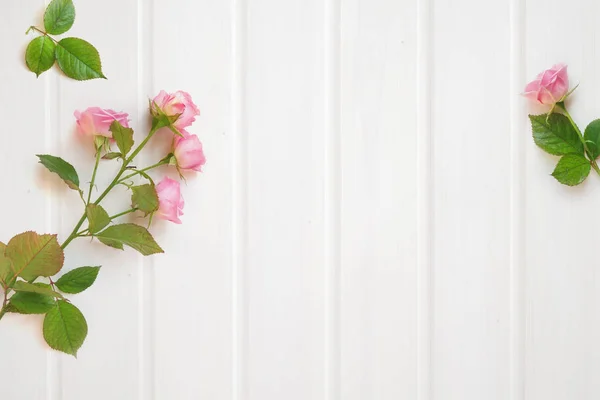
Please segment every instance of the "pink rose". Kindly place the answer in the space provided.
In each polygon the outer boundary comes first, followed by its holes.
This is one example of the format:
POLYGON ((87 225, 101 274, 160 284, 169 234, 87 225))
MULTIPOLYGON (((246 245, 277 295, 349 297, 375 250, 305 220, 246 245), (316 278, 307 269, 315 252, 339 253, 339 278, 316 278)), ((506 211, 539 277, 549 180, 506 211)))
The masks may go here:
POLYGON ((543 105, 553 105, 561 100, 568 93, 569 85, 567 70, 567 66, 563 64, 557 64, 539 74, 535 80, 526 85, 524 96, 543 105))
POLYGON ((110 138, 112 138, 112 133, 108 130, 113 121, 118 120, 124 127, 129 127, 128 120, 129 115, 126 113, 118 112, 108 109, 104 109, 97 107, 91 107, 82 112, 76 111, 74 114, 76 118, 79 132, 86 135, 98 135, 110 138))
POLYGON ((174 149, 173 152, 179 169, 184 170, 188 170, 201 171, 201 167, 205 164, 206 160, 203 151, 202 145, 197 136, 190 134, 184 130, 180 131, 185 137, 175 137, 174 149))
POLYGON ((159 208, 156 215, 160 218, 179 224, 181 224, 180 216, 183 215, 184 200, 181 194, 180 185, 178 181, 166 177, 159 183, 155 187, 159 201, 159 208))
POLYGON ((179 130, 187 128, 195 121, 195 117, 201 113, 192 100, 191 96, 186 92, 180 91, 170 94, 167 93, 162 89, 159 94, 153 99, 152 108, 158 107, 161 112, 167 116, 172 117, 180 114, 179 118, 172 125, 179 130))

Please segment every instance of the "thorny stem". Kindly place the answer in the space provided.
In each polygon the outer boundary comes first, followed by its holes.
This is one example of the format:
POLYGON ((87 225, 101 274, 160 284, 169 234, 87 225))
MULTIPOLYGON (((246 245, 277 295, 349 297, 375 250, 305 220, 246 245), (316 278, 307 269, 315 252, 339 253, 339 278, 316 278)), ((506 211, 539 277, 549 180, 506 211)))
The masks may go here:
POLYGON ((98 147, 96 152, 96 156, 95 163, 91 180, 87 199, 86 204, 89 204, 91 199, 92 192, 94 185, 95 181, 101 153, 101 147, 98 147))
MULTIPOLYGON (((148 142, 157 130, 154 127, 145 139, 123 163, 123 164, 119 171, 113 180, 103 192, 99 196, 93 204, 98 205, 106 196, 118 183, 120 179, 123 174, 127 169, 127 167, 148 142)), ((69 236, 61 246, 62 249, 66 248, 69 243, 73 240, 78 237, 78 232, 81 227, 85 221, 87 217, 85 211, 69 236)))
POLYGON ((102 194, 98 198, 94 203, 94 204, 98 205, 114 187, 118 184, 121 177, 126 170, 128 166, 132 161, 139 153, 148 142, 153 135, 156 131, 156 129, 152 128, 149 134, 144 140, 134 151, 124 162, 120 170, 113 180, 102 194))
POLYGON ((137 175, 162 165, 166 165, 167 161, 160 161, 160 162, 139 170, 137 170, 133 173, 121 178, 118 183, 120 183, 137 175))
POLYGON ((62 243, 61 248, 64 250, 72 240, 73 240, 78 236, 77 233, 81 226, 85 222, 86 218, 86 213, 84 212, 82 216, 71 233, 66 240, 62 243))
MULTIPOLYGON (((125 161, 114 179, 96 200, 93 204, 98 205, 115 186, 118 185, 119 181, 129 165, 145 146, 158 129, 153 126, 148 135, 125 161)), ((64 250, 75 238, 90 235, 84 233, 88 230, 85 229, 79 233, 79 230, 88 217, 85 211, 66 240, 62 244, 60 248, 64 250)), ((8 287, 4 292, 4 298, 2 308, 0 311, 0 321, 6 313, 9 303, 8 295, 10 290, 8 287)), ((88 204, 90 204, 91 194, 91 190, 95 177, 99 160, 100 149, 98 150, 96 158, 97 162, 94 170, 90 187, 90 194, 88 194, 88 204)), ((136 211, 136 207, 124 212, 114 215, 111 219, 136 211)), ((46 35, 46 33, 33 26, 30 28, 46 35)), ((51 285, 53 285, 53 281, 51 280, 51 285)))
POLYGON ((136 207, 131 209, 130 209, 114 215, 109 218, 112 220, 113 220, 119 217, 126 215, 130 213, 132 213, 138 210, 138 208, 136 207))

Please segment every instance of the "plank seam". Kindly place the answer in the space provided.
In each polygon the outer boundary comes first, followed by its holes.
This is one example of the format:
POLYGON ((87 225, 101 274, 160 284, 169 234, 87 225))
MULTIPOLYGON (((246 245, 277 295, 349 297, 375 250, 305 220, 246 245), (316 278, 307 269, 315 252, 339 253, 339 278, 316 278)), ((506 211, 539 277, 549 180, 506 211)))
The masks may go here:
POLYGON ((431 105, 432 79, 431 75, 432 55, 431 29, 433 0, 418 0, 417 17, 417 132, 418 139, 417 148, 417 264, 417 400, 433 400, 433 362, 432 355, 433 337, 432 333, 433 317, 433 298, 432 283, 433 277, 432 252, 433 230, 433 167, 431 117, 431 105))
POLYGON ((324 14, 324 29, 325 35, 324 58, 325 77, 324 84, 325 106, 325 130, 324 163, 325 167, 324 182, 324 207, 325 211, 324 226, 325 250, 325 328, 325 400, 340 400, 340 367, 341 349, 340 318, 341 306, 340 289, 341 267, 340 247, 341 235, 340 219, 341 199, 340 130, 340 103, 341 85, 340 81, 341 35, 341 0, 326 0, 324 14))

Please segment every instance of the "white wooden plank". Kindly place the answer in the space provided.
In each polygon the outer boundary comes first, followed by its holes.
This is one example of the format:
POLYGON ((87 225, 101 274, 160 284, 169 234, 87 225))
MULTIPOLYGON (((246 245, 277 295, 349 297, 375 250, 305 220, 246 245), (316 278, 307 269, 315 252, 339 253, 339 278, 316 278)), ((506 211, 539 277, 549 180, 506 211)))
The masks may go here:
POLYGON ((157 309, 155 325, 156 376, 156 399, 170 399, 176 392, 178 399, 230 399, 232 394, 232 290, 231 271, 232 225, 231 181, 232 177, 231 86, 231 36, 233 12, 231 2, 195 1, 178 0, 167 2, 154 2, 153 21, 153 77, 152 90, 184 90, 190 92, 201 110, 201 115, 189 131, 198 135, 202 141, 208 161, 203 173, 189 179, 183 189, 186 205, 181 227, 165 222, 158 237, 165 247, 166 257, 155 260, 155 288, 154 293, 157 309))
MULTIPOLYGON (((558 159, 543 153, 530 140, 526 148, 526 210, 526 241, 527 355, 525 384, 527 398, 544 398, 550 400, 593 397, 600 390, 598 357, 600 352, 596 344, 600 328, 598 287, 600 283, 597 262, 597 239, 595 210, 600 196, 600 178, 592 171, 586 183, 574 188, 560 186, 550 175, 558 159)), ((596 94, 600 79, 597 70, 600 60, 597 54, 597 37, 600 32, 594 17, 600 10, 595 2, 580 0, 572 2, 566 8, 557 1, 542 2, 535 0, 526 2, 526 81, 533 79, 537 73, 557 62, 567 62, 572 86, 581 84, 567 105, 582 129, 592 120, 598 117, 600 103, 596 94), (561 34, 551 26, 568 23, 570 27, 561 34)), ((524 128, 524 134, 530 134, 530 126, 524 128)))
POLYGON ((247 66, 245 80, 247 89, 245 98, 248 165, 248 252, 247 257, 248 341, 248 382, 245 400, 280 398, 294 400, 324 398, 324 315, 325 269, 323 241, 324 235, 324 147, 325 143, 324 120, 324 9, 322 0, 295 0, 289 1, 259 0, 248 3, 247 22, 247 66))
MULTIPOLYGON (((3 185, 1 207, 0 241, 6 243, 13 235, 29 230, 49 233, 53 227, 49 196, 50 188, 44 181, 47 177, 39 167, 35 154, 47 151, 48 145, 45 139, 51 128, 47 121, 49 116, 44 109, 49 88, 47 78, 36 79, 34 74, 28 71, 22 60, 27 43, 36 36, 24 36, 23 32, 31 25, 39 22, 40 10, 44 10, 44 1, 33 1, 24 6, 18 3, 4 4, 3 9, 3 22, 0 26, 0 40, 3 58, 0 68, 2 91, 0 95, 0 118, 3 122, 0 164, 3 185)), ((1 320, 0 335, 0 382, 3 387, 2 398, 42 400, 52 388, 46 377, 53 373, 47 369, 47 350, 42 335, 42 316, 23 316, 8 314, 1 320)))
POLYGON ((341 226, 342 237, 341 270, 342 399, 381 399, 416 398, 416 283, 417 175, 416 60, 417 31, 416 20, 417 2, 412 0, 392 2, 381 0, 371 1, 354 0, 342 2, 341 98, 341 127, 342 197, 341 226))
MULTIPOLYGON (((98 243, 79 239, 67 248, 65 270, 85 265, 103 265, 94 287, 72 298, 73 303, 79 307, 87 318, 89 329, 88 337, 76 359, 60 355, 62 370, 62 400, 76 399, 137 398, 138 392, 138 297, 141 256, 130 249, 124 252, 114 251, 98 243)), ((95 106, 124 111, 130 113, 132 126, 137 130, 138 90, 138 74, 137 53, 138 45, 137 0, 120 1, 110 0, 99 5, 95 3, 77 2, 77 19, 69 35, 83 37, 97 47, 103 60, 103 70, 108 79, 85 82, 76 82, 60 76, 57 85, 58 152, 77 167, 83 185, 89 182, 93 165, 93 146, 87 139, 77 139, 73 111, 95 106)), ((63 193, 59 201, 61 215, 60 236, 64 241, 82 212, 82 204, 75 193, 63 193)), ((102 202, 110 215, 127 209, 130 204, 130 196, 123 187, 102 202)), ((97 180, 98 192, 103 190, 119 167, 119 162, 102 161, 97 180)), ((138 141, 145 135, 139 130, 136 137, 138 141)))
POLYGON ((509 298, 510 226, 508 217, 510 208, 510 157, 509 66, 510 54, 508 1, 483 2, 463 0, 452 2, 433 2, 433 101, 432 118, 434 194, 433 222, 434 226, 433 307, 433 398, 441 400, 460 399, 507 399, 509 387, 509 298))

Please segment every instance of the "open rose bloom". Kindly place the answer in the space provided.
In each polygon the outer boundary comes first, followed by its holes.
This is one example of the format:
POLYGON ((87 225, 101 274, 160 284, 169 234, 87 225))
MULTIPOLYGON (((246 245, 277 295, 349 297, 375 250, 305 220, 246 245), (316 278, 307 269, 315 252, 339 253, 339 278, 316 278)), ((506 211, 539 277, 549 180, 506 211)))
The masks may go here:
POLYGON ((526 85, 524 96, 531 100, 540 104, 552 106, 563 99, 564 96, 567 95, 569 88, 569 82, 567 72, 567 66, 563 64, 557 64, 540 73, 535 80, 526 85))
POLYGON ((109 109, 103 109, 99 107, 90 107, 82 112, 76 110, 74 114, 77 121, 78 130, 81 134, 95 136, 103 136, 108 138, 112 138, 112 134, 109 129, 113 121, 117 120, 125 127, 129 127, 128 122, 128 114, 123 112, 119 112, 109 109))

